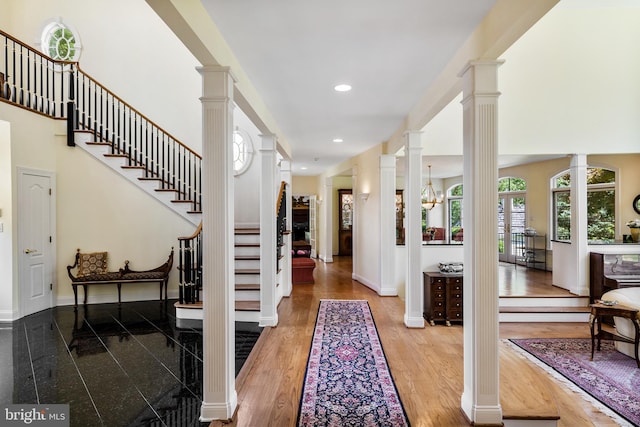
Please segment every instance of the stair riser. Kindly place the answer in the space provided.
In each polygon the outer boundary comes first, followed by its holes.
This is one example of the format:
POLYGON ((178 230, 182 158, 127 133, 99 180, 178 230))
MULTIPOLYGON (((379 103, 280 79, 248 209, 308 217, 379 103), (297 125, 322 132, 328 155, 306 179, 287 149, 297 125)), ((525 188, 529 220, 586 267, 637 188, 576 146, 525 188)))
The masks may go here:
MULTIPOLYGON (((196 309, 192 309, 190 310, 181 310, 176 312, 177 318, 177 323, 181 320, 203 320, 203 309, 194 310, 196 309)), ((235 311, 235 320, 242 322, 259 322, 260 314, 258 311, 235 311)))
POLYGON ((238 269, 259 269, 260 267, 260 260, 235 260, 235 268, 238 269))
POLYGON ((259 256, 260 254, 260 250, 259 246, 253 247, 236 246, 235 249, 235 255, 242 256, 259 256))
POLYGON ((258 311, 236 311, 235 314, 235 320, 241 322, 254 322, 259 323, 260 319, 260 312, 258 311))
POLYGON ((235 283, 238 284, 259 284, 260 282, 260 275, 258 274, 236 274, 235 277, 235 283))
POLYGON ((526 312, 524 313, 499 313, 499 321, 503 323, 509 323, 514 322, 521 323, 545 323, 549 322, 554 323, 554 322, 563 323, 585 323, 584 327, 588 329, 589 313, 542 313, 526 312))
POLYGON ((246 290, 236 290, 235 293, 235 300, 238 301, 259 301, 260 299, 260 291, 258 290, 244 291, 246 290))
POLYGON ((245 244, 259 244, 260 240, 260 236, 259 235, 249 234, 248 235, 244 234, 235 234, 234 242, 236 243, 245 244))
POLYGON ((499 297, 499 306, 504 307, 583 307, 587 307, 589 303, 589 297, 555 297, 551 298, 529 297, 499 297))

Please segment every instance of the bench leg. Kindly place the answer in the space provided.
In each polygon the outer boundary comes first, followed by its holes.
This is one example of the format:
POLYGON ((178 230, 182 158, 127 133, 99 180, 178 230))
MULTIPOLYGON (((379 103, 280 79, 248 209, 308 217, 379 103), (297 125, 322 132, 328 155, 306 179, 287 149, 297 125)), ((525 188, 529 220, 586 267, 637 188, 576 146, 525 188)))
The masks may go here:
POLYGON ((84 293, 84 303, 82 304, 87 305, 87 285, 83 285, 84 293))
POLYGON ((121 283, 117 283, 118 295, 118 304, 121 304, 121 283))
POLYGON ((77 292, 77 285, 73 284, 75 285, 72 286, 74 294, 74 298, 75 304, 74 302, 74 306, 76 309, 78 305, 77 292))

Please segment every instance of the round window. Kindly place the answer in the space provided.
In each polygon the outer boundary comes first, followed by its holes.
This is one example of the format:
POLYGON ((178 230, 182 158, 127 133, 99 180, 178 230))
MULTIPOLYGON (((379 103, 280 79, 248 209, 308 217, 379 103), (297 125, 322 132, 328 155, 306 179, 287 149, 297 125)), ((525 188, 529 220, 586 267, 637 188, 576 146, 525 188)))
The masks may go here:
POLYGON ((233 133, 233 163, 235 175, 239 175, 246 171, 250 164, 253 152, 253 149, 250 136, 243 130, 236 127, 236 129, 233 133))
POLYGON ((69 61, 77 61, 80 55, 81 49, 80 39, 76 31, 68 25, 63 23, 60 19, 46 25, 42 33, 41 40, 42 52, 56 60, 69 61))

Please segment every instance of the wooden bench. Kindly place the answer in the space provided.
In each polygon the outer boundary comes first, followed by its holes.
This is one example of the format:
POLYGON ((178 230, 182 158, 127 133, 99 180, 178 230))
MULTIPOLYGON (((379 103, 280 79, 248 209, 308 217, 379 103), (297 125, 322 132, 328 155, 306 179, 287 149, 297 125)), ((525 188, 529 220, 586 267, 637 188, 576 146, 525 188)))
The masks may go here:
MULTIPOLYGON (((84 300, 83 304, 87 305, 87 286, 92 285, 116 284, 118 291, 118 303, 121 304, 121 287, 123 283, 158 283, 160 288, 160 300, 163 300, 163 286, 164 288, 164 299, 167 300, 167 290, 169 274, 172 268, 174 251, 173 253, 173 247, 167 261, 158 267, 150 270, 140 271, 131 270, 129 267, 129 261, 125 261, 124 268, 110 272, 99 269, 80 275, 74 276, 71 271, 76 268, 80 271, 80 260, 82 255, 79 248, 75 256, 75 261, 73 265, 67 267, 68 274, 70 278, 74 293, 75 307, 78 305, 77 290, 77 286, 82 286, 84 290, 84 300)), ((106 258, 106 253, 101 253, 106 258)))

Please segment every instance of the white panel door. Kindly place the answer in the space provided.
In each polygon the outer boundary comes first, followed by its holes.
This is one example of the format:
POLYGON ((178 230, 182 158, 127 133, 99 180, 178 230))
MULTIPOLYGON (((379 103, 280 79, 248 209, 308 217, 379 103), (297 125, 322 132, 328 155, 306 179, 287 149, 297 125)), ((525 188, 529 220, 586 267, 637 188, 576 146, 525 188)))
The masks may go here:
POLYGON ((21 317, 52 307, 53 267, 52 232, 52 176, 45 172, 36 172, 21 170, 18 175, 19 192, 18 197, 18 225, 20 266, 19 287, 19 293, 21 308, 21 317))

